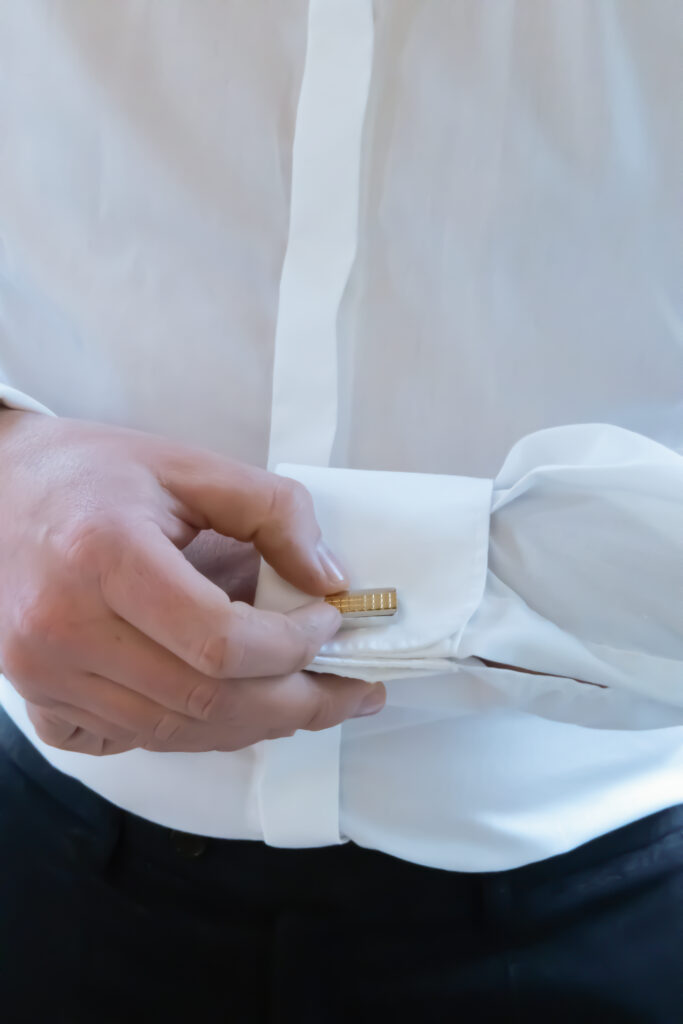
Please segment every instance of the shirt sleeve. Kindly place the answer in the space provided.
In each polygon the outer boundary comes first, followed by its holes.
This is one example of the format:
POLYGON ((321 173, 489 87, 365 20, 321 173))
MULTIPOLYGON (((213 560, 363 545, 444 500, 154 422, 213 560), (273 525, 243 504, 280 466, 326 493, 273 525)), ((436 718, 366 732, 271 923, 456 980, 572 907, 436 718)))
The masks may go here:
POLYGON ((531 671, 591 683, 680 708, 683 723, 683 456, 639 434, 609 425, 593 424, 553 428, 526 437, 512 449, 494 483, 489 536, 488 566, 483 598, 461 635, 457 658, 475 657, 531 671))
POLYGON ((37 412, 49 415, 55 415, 51 410, 41 403, 22 392, 0 381, 0 408, 5 407, 20 410, 37 412))
MULTIPOLYGON (((299 480, 311 491, 326 539, 347 564, 354 588, 393 584, 399 595, 399 614, 361 628, 343 629, 318 653, 309 669, 391 682, 390 699, 444 714, 491 711, 504 707, 585 727, 624 730, 681 727, 683 720, 683 455, 636 433, 610 425, 591 424, 559 427, 531 434, 514 446, 495 479, 284 465, 278 471, 299 480)), ((283 612, 311 599, 280 579, 265 563, 260 572, 257 604, 283 612)))

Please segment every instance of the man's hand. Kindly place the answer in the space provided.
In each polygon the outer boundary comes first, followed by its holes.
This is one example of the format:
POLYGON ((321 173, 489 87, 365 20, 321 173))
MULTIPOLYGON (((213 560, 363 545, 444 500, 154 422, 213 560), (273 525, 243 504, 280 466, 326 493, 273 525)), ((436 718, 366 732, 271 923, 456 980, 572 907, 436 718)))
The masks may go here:
POLYGON ((282 577, 311 595, 321 596, 343 589, 347 580, 321 541, 310 497, 301 485, 245 465, 139 432, 3 409, 0 413, 0 667, 24 698, 38 735, 48 744, 89 753, 114 753, 134 747, 168 751, 235 750, 262 739, 288 735, 300 728, 318 730, 381 708, 386 694, 382 685, 301 671, 339 627, 339 613, 321 601, 286 615, 256 610, 242 601, 232 601, 223 588, 205 577, 181 551, 207 529, 254 546, 282 577))

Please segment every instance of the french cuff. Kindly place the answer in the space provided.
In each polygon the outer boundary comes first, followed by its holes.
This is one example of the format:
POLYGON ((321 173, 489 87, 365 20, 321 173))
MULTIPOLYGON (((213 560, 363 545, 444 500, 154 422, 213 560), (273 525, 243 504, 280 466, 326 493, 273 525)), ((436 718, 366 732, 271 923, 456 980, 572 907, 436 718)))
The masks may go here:
MULTIPOLYGON (((373 681, 451 670, 464 629, 481 602, 486 581, 492 481, 466 477, 324 468, 285 464, 278 466, 276 472, 300 481, 311 492, 325 540, 347 568, 353 589, 395 587, 399 611, 393 616, 347 622, 308 668, 373 681)), ((278 846, 319 846, 343 842, 339 832, 339 753, 341 726, 316 733, 301 731, 294 736, 260 743, 257 788, 263 835, 267 843, 278 846)), ((311 597, 288 585, 265 563, 261 566, 255 606, 284 613, 311 601, 311 597)))
POLYGON ((29 411, 51 415, 55 415, 53 412, 41 403, 20 391, 8 385, 0 383, 0 407, 5 407, 18 410, 29 411))

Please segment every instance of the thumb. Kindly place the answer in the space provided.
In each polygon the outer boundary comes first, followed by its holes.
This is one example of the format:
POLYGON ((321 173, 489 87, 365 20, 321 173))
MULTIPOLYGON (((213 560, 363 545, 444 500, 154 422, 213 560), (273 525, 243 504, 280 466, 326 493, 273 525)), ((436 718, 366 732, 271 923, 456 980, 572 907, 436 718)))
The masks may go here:
POLYGON ((343 590, 349 583, 347 574, 322 539, 310 493, 299 482, 217 455, 182 447, 170 449, 157 473, 161 484, 177 501, 175 514, 196 529, 212 529, 225 536, 252 543, 281 577, 308 594, 321 596, 343 590))

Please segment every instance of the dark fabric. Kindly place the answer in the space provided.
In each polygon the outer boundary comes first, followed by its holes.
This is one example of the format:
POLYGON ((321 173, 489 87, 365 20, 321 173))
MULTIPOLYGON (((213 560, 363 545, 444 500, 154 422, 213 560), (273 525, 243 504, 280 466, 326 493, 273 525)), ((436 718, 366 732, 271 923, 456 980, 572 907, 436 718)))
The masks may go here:
POLYGON ((524 868, 495 874, 465 875, 421 867, 351 845, 311 850, 281 851, 256 842, 207 841, 181 836, 121 811, 48 765, 4 715, 0 721, 0 1017, 7 1024, 117 1024, 134 1021, 328 1024, 335 1021, 504 1022, 601 1022, 679 1024, 683 1021, 683 806, 652 816, 562 856, 524 868))

